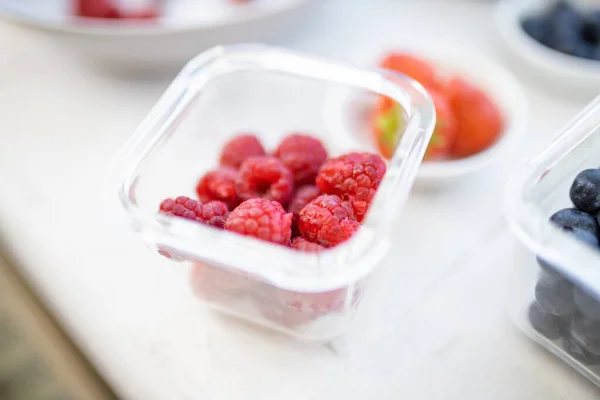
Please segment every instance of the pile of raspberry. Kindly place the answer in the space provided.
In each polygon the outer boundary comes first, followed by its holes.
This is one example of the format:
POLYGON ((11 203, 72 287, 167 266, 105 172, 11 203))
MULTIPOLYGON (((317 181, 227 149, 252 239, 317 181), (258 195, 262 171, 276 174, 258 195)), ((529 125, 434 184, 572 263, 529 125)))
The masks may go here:
POLYGON ((351 153, 329 159, 327 151, 319 140, 306 134, 294 133, 285 137, 273 152, 268 154, 258 138, 251 134, 241 134, 226 143, 220 154, 220 166, 202 176, 196 186, 197 200, 183 196, 164 200, 159 207, 161 213, 188 219, 222 229, 285 246, 301 251, 316 252, 333 247, 347 240, 356 232, 366 213, 386 170, 385 163, 379 155, 370 153, 351 153))

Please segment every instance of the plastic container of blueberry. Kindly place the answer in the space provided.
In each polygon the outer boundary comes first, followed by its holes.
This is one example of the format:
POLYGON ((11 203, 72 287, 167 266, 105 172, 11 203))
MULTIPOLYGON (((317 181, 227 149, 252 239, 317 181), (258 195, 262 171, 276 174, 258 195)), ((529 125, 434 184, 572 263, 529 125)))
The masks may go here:
POLYGON ((506 213, 509 224, 516 237, 514 252, 515 269, 511 281, 509 311, 512 319, 522 331, 591 380, 600 387, 600 252, 599 247, 600 169, 600 96, 569 123, 551 145, 515 173, 506 190, 506 213))
MULTIPOLYGON (((421 86, 411 79, 396 75, 391 79, 387 71, 364 70, 280 48, 249 44, 214 48, 199 55, 185 66, 121 151, 112 165, 110 180, 117 188, 119 200, 133 226, 152 249, 176 261, 191 265, 191 287, 195 294, 214 308, 247 321, 285 333, 299 340, 325 343, 344 333, 357 309, 369 278, 392 244, 390 229, 396 216, 400 213, 413 183, 435 123, 435 112, 430 98, 421 86), (321 141, 330 158, 361 149, 330 121, 331 93, 342 88, 352 88, 365 96, 387 95, 403 106, 402 139, 390 161, 358 229, 351 237, 335 247, 308 252, 227 230, 229 223, 235 225, 228 216, 223 229, 159 212, 159 205, 165 206, 164 199, 182 196, 198 199, 195 189, 200 177, 223 161, 222 148, 242 132, 252 132, 266 149, 268 157, 278 155, 273 151, 290 132, 304 132, 321 141)), ((240 146, 242 153, 247 152, 251 145, 247 143, 240 146)), ((271 193, 272 187, 256 189, 271 193)))

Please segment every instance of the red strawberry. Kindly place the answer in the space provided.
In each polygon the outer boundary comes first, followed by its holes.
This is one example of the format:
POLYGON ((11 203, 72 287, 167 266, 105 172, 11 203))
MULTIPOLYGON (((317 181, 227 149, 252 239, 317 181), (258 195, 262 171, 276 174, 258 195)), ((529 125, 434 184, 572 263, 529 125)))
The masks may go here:
POLYGON ((425 160, 431 160, 445 158, 449 156, 457 134, 455 117, 449 103, 439 92, 429 90, 429 93, 433 101, 436 111, 436 124, 424 157, 425 160))
POLYGON ((74 14, 81 17, 98 18, 106 18, 113 19, 120 18, 121 16, 118 9, 111 0, 75 0, 74 7, 74 14))
MULTIPOLYGON (((426 160, 433 160, 447 157, 450 153, 456 136, 456 121, 453 112, 447 100, 438 91, 430 90, 429 92, 436 108, 437 122, 424 158, 426 160)), ((401 137, 402 125, 402 109, 399 104, 395 104, 393 107, 385 109, 380 107, 375 110, 372 118, 372 130, 381 155, 388 159, 392 157, 401 137)))
POLYGON ((381 105, 375 109, 372 118, 371 123, 373 135, 381 154, 384 158, 389 159, 392 157, 400 139, 400 135, 399 133, 402 122, 402 114, 400 105, 395 103, 394 102, 392 107, 388 107, 387 105, 381 105))
POLYGON ((484 92, 460 78, 452 78, 444 88, 444 92, 456 117, 457 129, 457 136, 452 147, 452 155, 459 158, 471 156, 488 148, 498 139, 504 127, 503 116, 497 107, 484 92))
POLYGON ((380 63, 380 67, 387 69, 403 74, 412 78, 417 81, 422 85, 429 88, 436 88, 438 84, 436 73, 434 69, 429 62, 414 55, 406 53, 396 52, 387 55, 380 63))

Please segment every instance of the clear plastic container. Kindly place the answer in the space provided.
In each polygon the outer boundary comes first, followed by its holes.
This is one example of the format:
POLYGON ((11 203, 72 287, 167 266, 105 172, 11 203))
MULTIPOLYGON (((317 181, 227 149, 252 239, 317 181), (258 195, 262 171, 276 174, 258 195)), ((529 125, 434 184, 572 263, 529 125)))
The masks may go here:
POLYGON ((222 311, 289 334, 299 339, 325 342, 343 333, 354 314, 369 276, 391 246, 390 227, 404 205, 435 124, 435 112, 429 97, 419 84, 403 76, 385 77, 388 72, 362 70, 282 49, 256 45, 238 45, 229 47, 218 47, 201 54, 187 64, 122 150, 113 166, 113 178, 118 184, 118 196, 135 228, 141 232, 146 242, 161 253, 193 264, 192 287, 197 296, 222 311), (361 227, 350 240, 334 248, 318 253, 304 253, 185 220, 157 214, 159 204, 164 198, 185 195, 193 198, 195 185, 204 172, 217 166, 220 151, 225 141, 237 133, 250 131, 258 135, 267 149, 273 149, 282 137, 294 131, 307 132, 322 139, 331 157, 359 149, 328 117, 330 92, 340 90, 358 91, 369 98, 382 93, 400 103, 405 111, 401 140, 361 227))
POLYGON ((566 126, 564 130, 551 145, 515 173, 506 190, 506 212, 510 227, 516 237, 514 252, 514 262, 516 267, 511 279, 509 308, 511 317, 520 329, 537 342, 600 386, 600 253, 597 246, 591 246, 577 239, 571 234, 560 229, 548 220, 554 213, 562 209, 574 207, 568 195, 575 176, 584 169, 600 168, 600 96, 566 126))

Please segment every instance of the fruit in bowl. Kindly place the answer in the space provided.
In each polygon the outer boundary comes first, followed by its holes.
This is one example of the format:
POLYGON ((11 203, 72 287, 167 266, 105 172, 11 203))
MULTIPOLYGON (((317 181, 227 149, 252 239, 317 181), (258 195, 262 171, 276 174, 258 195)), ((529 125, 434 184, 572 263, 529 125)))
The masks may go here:
MULTIPOLYGON (((349 240, 360 227, 386 170, 386 164, 378 154, 354 152, 331 158, 320 140, 307 134, 295 132, 286 136, 274 150, 268 152, 255 134, 248 133, 240 134, 225 143, 219 158, 219 166, 206 172, 195 184, 197 199, 181 196, 162 200, 158 210, 161 215, 184 219, 216 229, 224 230, 289 248, 291 252, 318 255, 349 240)), ((324 315, 338 312, 346 296, 346 288, 317 292, 304 292, 281 289, 250 278, 239 272, 193 260, 192 283, 197 296, 211 302, 235 301, 241 297, 250 297, 261 311, 262 318, 290 327, 310 322, 324 315)), ((185 255, 173 254, 167 249, 160 249, 158 253, 170 258, 185 259, 185 255)))
POLYGON ((585 12, 576 8, 569 1, 559 1, 547 10, 537 15, 528 16, 521 21, 521 27, 529 36, 541 44, 549 48, 573 56, 593 60, 600 60, 600 10, 585 12))
MULTIPOLYGON (((436 111, 436 125, 424 158, 425 161, 451 160, 465 158, 479 153, 491 147, 499 138, 504 128, 504 117, 497 106, 484 91, 459 76, 444 77, 436 71, 435 67, 425 59, 409 53, 393 52, 384 57, 380 63, 380 67, 409 76, 423 85, 432 98, 436 111)), ((402 116, 403 111, 400 105, 395 103, 385 96, 380 96, 371 118, 372 134, 382 155, 388 159, 392 156, 400 139, 398 132, 401 132, 402 116)))
POLYGON ((317 138, 301 133, 294 133, 285 137, 272 153, 267 153, 257 137, 252 134, 241 134, 228 141, 223 148, 220 157, 220 166, 207 172, 200 178, 195 187, 198 200, 183 196, 162 200, 158 212, 173 217, 184 218, 198 223, 282 245, 298 251, 317 252, 336 246, 349 239, 358 228, 366 213, 386 170, 386 166, 380 155, 369 153, 350 153, 335 157, 329 157, 326 148, 317 138))
MULTIPOLYGON (((537 256, 537 261, 541 269, 534 290, 535 301, 529 307, 528 319, 533 329, 550 340, 561 340, 563 350, 585 365, 594 365, 600 363, 600 303, 597 294, 592 293, 563 274, 560 269, 537 256)), ((600 169, 586 169, 577 175, 571 185, 569 196, 574 208, 567 208, 557 211, 550 217, 550 221, 561 230, 592 249, 599 249, 600 228, 598 222, 598 211, 600 207, 600 169)))

